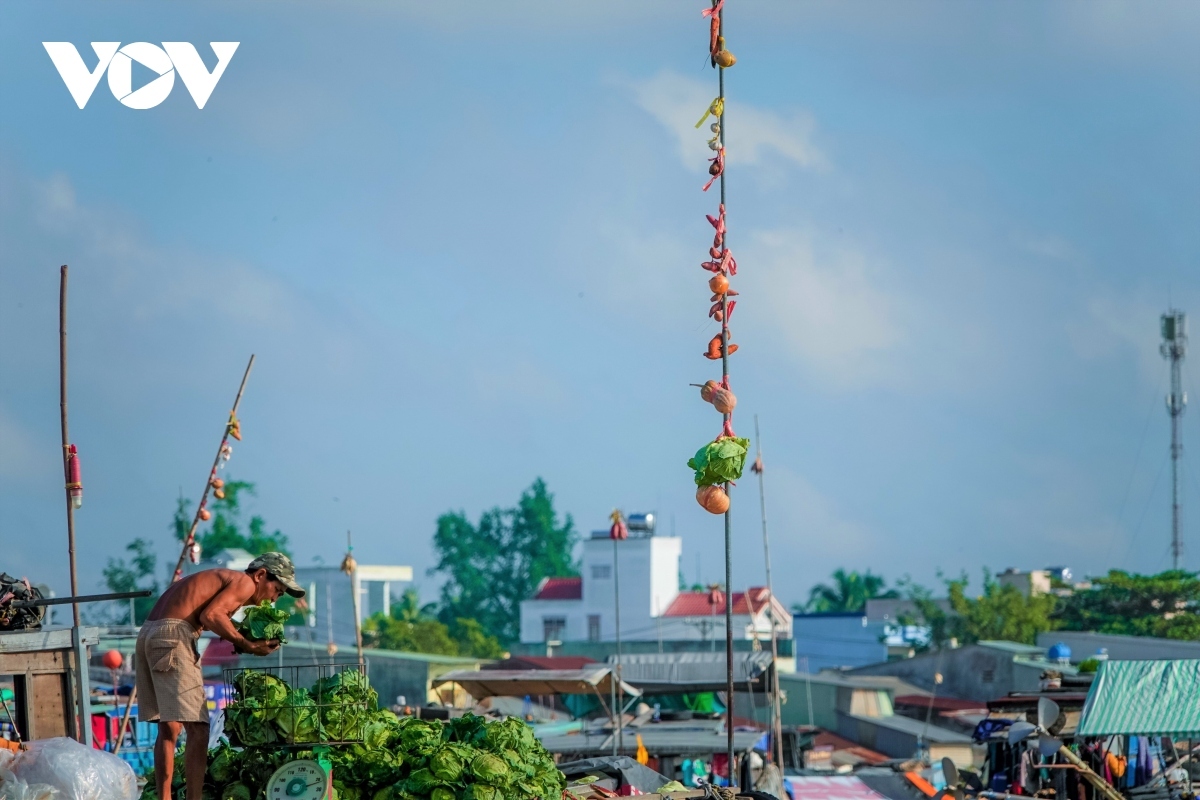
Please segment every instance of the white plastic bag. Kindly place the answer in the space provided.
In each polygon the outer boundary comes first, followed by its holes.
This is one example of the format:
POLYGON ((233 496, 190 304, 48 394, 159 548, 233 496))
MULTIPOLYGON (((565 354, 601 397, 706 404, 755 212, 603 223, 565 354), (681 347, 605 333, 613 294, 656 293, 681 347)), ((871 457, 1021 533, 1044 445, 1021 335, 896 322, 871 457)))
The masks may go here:
POLYGON ((12 775, 30 785, 43 784, 62 792, 62 800, 138 800, 139 795, 136 777, 131 767, 123 760, 112 754, 86 746, 68 738, 61 737, 28 742, 28 749, 18 754, 10 766, 12 775))
POLYGON ((32 786, 16 777, 10 770, 12 763, 16 758, 16 754, 6 749, 0 749, 0 800, 62 800, 62 794, 52 787, 42 784, 36 784, 32 786))

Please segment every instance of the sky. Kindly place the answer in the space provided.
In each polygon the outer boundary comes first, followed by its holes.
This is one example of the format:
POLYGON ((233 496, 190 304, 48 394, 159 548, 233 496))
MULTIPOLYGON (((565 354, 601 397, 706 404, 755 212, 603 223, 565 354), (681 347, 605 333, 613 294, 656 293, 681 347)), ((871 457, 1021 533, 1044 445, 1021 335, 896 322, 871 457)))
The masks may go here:
MULTIPOLYGON (((350 529, 359 563, 411 564, 427 600, 438 591, 431 540, 439 514, 511 505, 539 475, 582 532, 604 527, 611 509, 658 512, 661 532, 684 537, 683 574, 690 583, 722 580, 723 523, 697 506, 687 458, 719 432, 719 418, 690 385, 712 378, 705 261, 717 199, 704 192, 708 132, 692 127, 716 93, 701 2, 512 2, 36 3, 0 7, 0 569, 68 591, 57 377, 58 266, 69 263, 70 436, 81 452, 86 502, 76 518, 80 591, 101 590, 103 565, 136 536, 152 540, 163 563, 179 553, 167 530, 177 497, 198 498, 245 364, 255 354, 228 476, 258 485, 250 510, 287 535, 299 564, 339 560, 350 529), (241 42, 204 109, 198 109, 179 81, 161 106, 139 111, 119 104, 103 80, 83 111, 76 107, 41 42, 72 41, 92 67, 91 41, 191 41, 212 69, 211 41, 241 42)), ((727 73, 728 242, 739 262, 731 370, 738 434, 752 437, 759 418, 776 593, 790 604, 839 567, 928 583, 957 574, 1066 565, 1079 577, 1118 568, 1150 573, 1170 567, 1167 365, 1158 353, 1158 316, 1171 305, 1200 314, 1200 9, 1192 2, 1003 3, 726 1, 727 45, 739 60, 727 73)), ((733 575, 738 588, 764 581, 757 480, 748 474, 733 491, 733 575)), ((1200 570, 1200 408, 1183 416, 1184 566, 1200 570)), ((1194 398, 1200 366, 1185 362, 1184 383, 1194 398)))

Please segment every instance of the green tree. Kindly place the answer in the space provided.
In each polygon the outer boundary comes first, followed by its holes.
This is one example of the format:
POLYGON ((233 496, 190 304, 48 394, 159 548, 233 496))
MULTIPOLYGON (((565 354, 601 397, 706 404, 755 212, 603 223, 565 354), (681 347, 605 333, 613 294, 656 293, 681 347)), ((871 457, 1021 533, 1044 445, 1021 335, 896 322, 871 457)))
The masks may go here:
POLYGON ((506 652, 497 637, 488 634, 479 621, 472 618, 458 617, 450 627, 451 634, 458 646, 460 655, 486 659, 500 659, 506 657, 506 652))
POLYGON ((869 570, 861 575, 855 571, 847 572, 839 567, 832 575, 833 584, 819 584, 811 588, 807 605, 794 604, 793 609, 802 613, 858 612, 865 609, 867 600, 871 599, 900 597, 896 590, 885 590, 885 581, 881 576, 873 575, 869 570))
POLYGON ((404 594, 400 602, 393 605, 389 616, 377 612, 364 622, 364 643, 368 646, 410 652, 470 656, 478 658, 499 658, 503 656, 503 648, 495 637, 487 634, 482 625, 474 619, 458 618, 448 625, 438 620, 436 604, 421 605, 417 591, 409 589, 404 594))
POLYGON ((930 646, 941 648, 953 638, 960 644, 969 644, 984 640, 1000 640, 1034 644, 1038 633, 1055 629, 1057 625, 1052 616, 1059 599, 1053 594, 1039 594, 1027 596, 1014 586, 1000 583, 985 569, 983 573, 982 594, 972 597, 967 594, 969 579, 965 573, 956 579, 944 579, 949 612, 934 600, 929 590, 910 581, 901 582, 916 610, 915 616, 904 615, 899 621, 903 624, 924 624, 930 627, 930 646))
MULTIPOLYGON (((128 592, 149 589, 153 592, 150 597, 134 598, 132 612, 135 618, 130 620, 131 625, 137 625, 139 620, 144 620, 158 598, 159 592, 159 583, 152 577, 157 564, 157 558, 151 543, 147 539, 136 538, 124 549, 131 554, 129 560, 109 558, 106 566, 102 573, 107 587, 111 592, 128 592)), ((124 606, 124 617, 129 619, 130 611, 128 601, 121 601, 124 606)))
POLYGON ((579 574, 571 555, 578 538, 570 514, 560 523, 545 483, 539 478, 522 495, 516 507, 508 509, 495 508, 482 514, 477 525, 471 523, 464 512, 443 514, 438 520, 433 542, 440 559, 430 573, 442 573, 446 578, 442 589, 439 618, 450 627, 460 618, 477 620, 484 630, 491 632, 503 643, 519 639, 519 603, 533 595, 542 578, 573 576, 579 574))
POLYGON ((363 637, 365 646, 398 651, 446 655, 458 655, 459 651, 457 644, 451 637, 447 626, 436 620, 423 620, 412 622, 385 615, 380 611, 363 622, 363 637))
POLYGON ((1192 640, 1200 638, 1200 581, 1195 573, 1178 570, 1172 570, 1149 576, 1129 573, 1121 570, 1111 570, 1106 576, 1092 579, 1093 589, 1076 591, 1062 600, 1054 616, 1061 627, 1070 630, 1084 630, 1105 633, 1192 640))
MULTIPOLYGON (((278 530, 267 534, 266 523, 261 515, 253 515, 243 529, 241 520, 242 506, 242 493, 255 497, 255 484, 251 482, 230 480, 224 484, 224 499, 214 499, 209 507, 213 515, 208 530, 196 534, 203 553, 212 554, 224 549, 240 548, 255 556, 270 551, 277 551, 289 554, 287 537, 278 530)), ((188 511, 191 502, 181 497, 178 501, 172 525, 176 538, 181 542, 185 540, 194 515, 188 511)))

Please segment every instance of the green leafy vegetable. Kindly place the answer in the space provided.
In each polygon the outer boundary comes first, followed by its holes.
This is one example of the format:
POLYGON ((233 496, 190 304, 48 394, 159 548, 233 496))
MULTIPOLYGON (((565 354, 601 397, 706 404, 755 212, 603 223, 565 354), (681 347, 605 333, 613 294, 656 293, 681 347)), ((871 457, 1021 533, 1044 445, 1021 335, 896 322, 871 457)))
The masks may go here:
POLYGON ((232 749, 226 741, 222 740, 218 746, 210 752, 210 761, 208 769, 208 774, 216 784, 223 785, 236 778, 237 760, 237 752, 232 749))
POLYGON ((471 714, 446 722, 397 717, 389 711, 378 709, 376 696, 360 671, 349 670, 319 681, 309 692, 291 688, 265 671, 245 671, 234 682, 236 700, 226 708, 228 732, 245 748, 238 751, 224 741, 210 752, 204 800, 249 800, 265 796, 266 786, 277 768, 291 759, 315 758, 311 751, 256 746, 281 739, 335 741, 346 726, 357 725, 357 739, 327 749, 339 800, 559 800, 566 782, 528 725, 516 717, 493 722, 471 714), (334 722, 332 732, 319 725, 321 716, 334 722))
POLYGON ((317 707, 308 692, 302 689, 291 689, 287 694, 283 703, 284 707, 279 710, 275 718, 275 722, 284 740, 289 743, 314 742, 318 741, 319 727, 319 720, 317 707))
POLYGON ((695 470, 695 483, 699 486, 720 484, 741 479, 750 440, 743 438, 735 438, 723 437, 702 447, 688 463, 689 467, 695 470))
POLYGON ((246 785, 239 782, 235 782, 227 785, 222 791, 220 796, 221 800, 252 800, 253 795, 250 790, 246 785))
POLYGON ((264 600, 259 605, 248 607, 241 622, 237 626, 238 631, 248 639, 259 640, 278 639, 281 644, 286 642, 284 635, 284 624, 291 617, 291 612, 275 608, 268 601, 264 600))
POLYGON ((491 753, 485 751, 477 754, 471 763, 470 768, 473 775, 481 782, 493 785, 502 785, 508 782, 511 772, 503 759, 491 753))

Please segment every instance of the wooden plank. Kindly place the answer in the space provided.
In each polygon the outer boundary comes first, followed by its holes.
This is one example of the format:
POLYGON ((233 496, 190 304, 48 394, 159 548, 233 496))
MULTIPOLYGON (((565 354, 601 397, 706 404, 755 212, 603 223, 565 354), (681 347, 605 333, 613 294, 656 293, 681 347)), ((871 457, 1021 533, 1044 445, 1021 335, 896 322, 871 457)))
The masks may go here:
POLYGON ((30 672, 38 673, 51 672, 66 672, 66 656, 69 651, 59 650, 42 651, 8 653, 0 652, 0 675, 12 675, 30 672))
MULTIPOLYGON (((73 645, 71 628, 63 629, 0 633, 0 653, 12 653, 70 649, 73 645)), ((96 645, 99 641, 99 627, 85 627, 81 629, 84 645, 96 645)))
POLYGON ((32 698, 27 690, 31 676, 22 674, 13 676, 15 702, 17 719, 16 724, 24 739, 32 739, 32 732, 29 725, 32 707, 32 698))
POLYGON ((41 674, 28 676, 28 685, 32 686, 31 696, 32 700, 32 739, 41 739, 59 737, 68 735, 68 723, 70 711, 69 694, 66 690, 65 674, 41 674))

